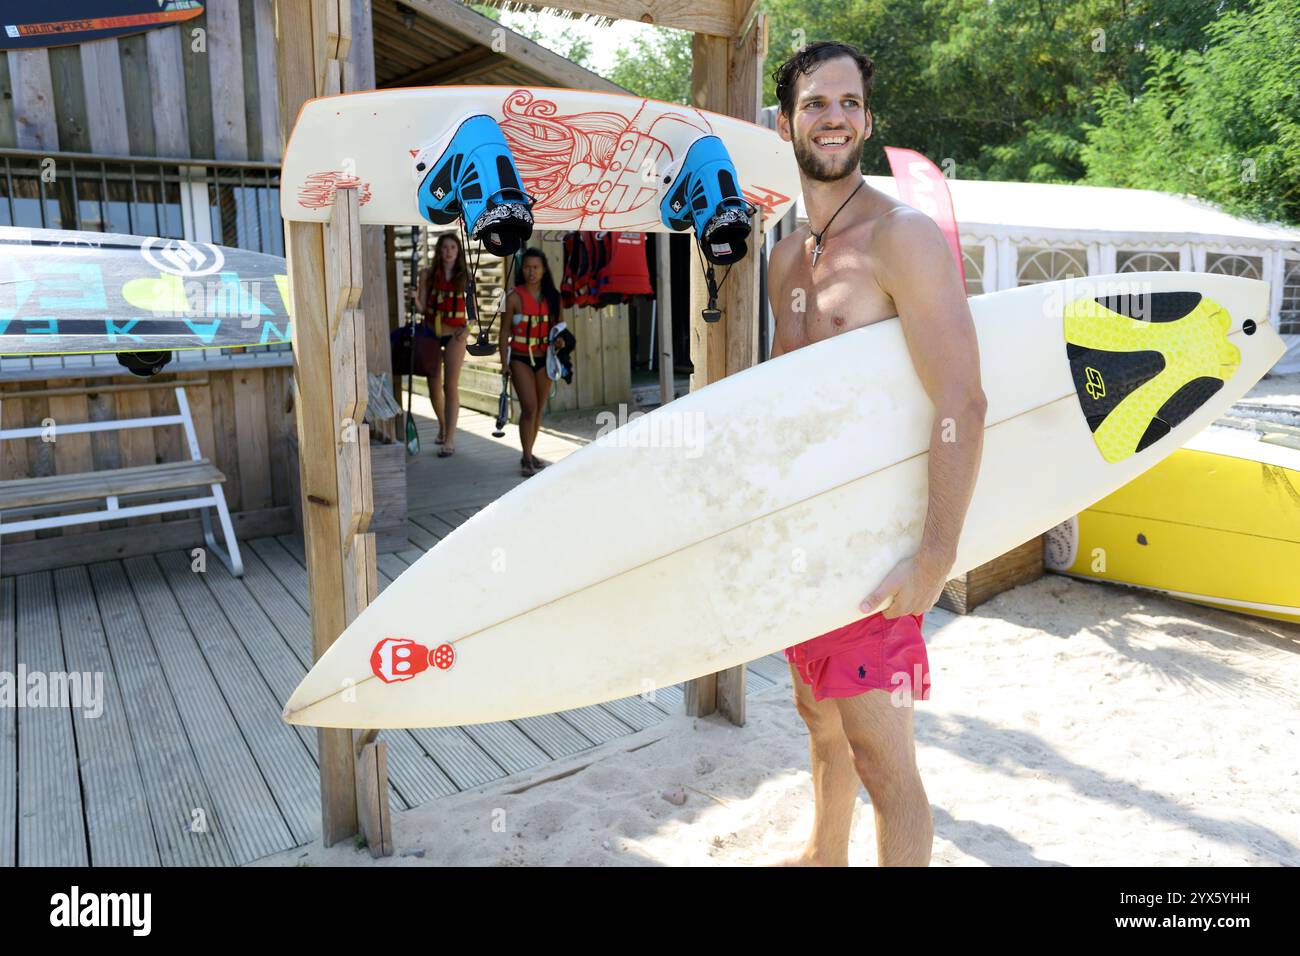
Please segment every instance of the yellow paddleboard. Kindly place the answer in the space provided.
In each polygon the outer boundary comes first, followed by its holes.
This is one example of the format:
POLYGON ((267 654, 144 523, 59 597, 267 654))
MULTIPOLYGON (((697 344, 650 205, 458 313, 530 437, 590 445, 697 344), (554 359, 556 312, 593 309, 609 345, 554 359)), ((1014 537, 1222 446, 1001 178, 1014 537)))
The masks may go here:
POLYGON ((1045 562, 1050 569, 1079 577, 1157 590, 1182 599, 1254 615, 1300 623, 1300 443, 1284 428, 1261 423, 1262 434, 1235 428, 1211 427, 1147 472, 1049 533, 1045 562))

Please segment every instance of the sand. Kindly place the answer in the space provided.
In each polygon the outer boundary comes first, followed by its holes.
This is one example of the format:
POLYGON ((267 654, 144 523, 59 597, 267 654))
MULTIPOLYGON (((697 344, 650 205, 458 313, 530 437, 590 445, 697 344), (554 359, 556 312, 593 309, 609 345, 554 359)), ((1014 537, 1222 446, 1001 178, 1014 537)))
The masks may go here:
MULTIPOLYGON (((932 611, 926 629, 934 681, 931 700, 916 707, 917 757, 935 820, 934 865, 1300 865, 1300 821, 1295 794, 1300 790, 1300 626, 1258 620, 1128 589, 1050 575, 990 600, 967 617, 932 611)), ((752 865, 797 852, 810 830, 813 807, 806 734, 785 686, 752 695, 742 729, 719 718, 672 717, 655 727, 542 769, 393 815, 398 855, 378 861, 354 845, 301 848, 260 861, 263 865, 362 866, 479 865, 752 865)), ((875 865, 874 819, 863 790, 855 817, 850 864, 875 865)))
MULTIPOLYGON (((917 759, 935 820, 934 866, 1300 865, 1300 627, 1192 605, 1151 593, 1050 575, 992 599, 967 617, 932 610, 924 626, 933 675, 931 699, 916 706, 917 759)), ((558 865, 756 865, 799 852, 810 831, 813 811, 807 732, 784 685, 748 697, 746 726, 738 728, 718 716, 696 719, 682 715, 585 753, 392 816, 398 855, 378 860, 350 843, 326 849, 318 844, 269 857, 257 865, 305 866, 558 865)), ((1285 420, 1300 409, 1299 373, 1265 378, 1238 406, 1285 420)), ((864 790, 859 797, 850 849, 851 865, 876 864, 874 819, 864 790)), ((548 417, 545 430, 575 446, 595 436, 593 411, 548 417)))

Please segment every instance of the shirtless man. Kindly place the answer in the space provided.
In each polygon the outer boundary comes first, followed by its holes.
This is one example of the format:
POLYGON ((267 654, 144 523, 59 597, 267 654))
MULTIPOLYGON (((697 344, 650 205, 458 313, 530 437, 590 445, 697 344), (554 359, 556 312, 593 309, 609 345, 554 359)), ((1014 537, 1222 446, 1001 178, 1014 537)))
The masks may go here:
POLYGON ((815 811, 813 834, 803 852, 789 864, 846 865, 851 823, 859 785, 867 789, 875 815, 878 858, 880 865, 929 865, 933 820, 915 759, 912 707, 891 701, 895 673, 925 675, 912 696, 927 699, 928 664, 920 631, 921 617, 936 602, 950 571, 980 462, 986 401, 980 383, 977 339, 958 272, 943 233, 929 217, 868 186, 860 171, 860 158, 873 124, 869 106, 874 66, 869 58, 845 43, 817 42, 798 52, 776 71, 780 136, 792 143, 799 167, 809 223, 775 245, 769 264, 769 296, 776 323, 773 356, 898 315, 914 367, 936 410, 930 438, 928 510, 918 552, 899 563, 861 604, 866 618, 788 649, 797 710, 809 728, 815 811))

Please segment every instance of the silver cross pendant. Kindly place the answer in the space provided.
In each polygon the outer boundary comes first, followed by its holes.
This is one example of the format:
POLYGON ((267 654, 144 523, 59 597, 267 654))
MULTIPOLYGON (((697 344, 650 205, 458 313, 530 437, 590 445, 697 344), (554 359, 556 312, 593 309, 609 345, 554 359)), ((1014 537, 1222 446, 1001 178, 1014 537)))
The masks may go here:
POLYGON ((814 247, 811 257, 811 264, 814 268, 822 252, 822 244, 818 241, 814 247))

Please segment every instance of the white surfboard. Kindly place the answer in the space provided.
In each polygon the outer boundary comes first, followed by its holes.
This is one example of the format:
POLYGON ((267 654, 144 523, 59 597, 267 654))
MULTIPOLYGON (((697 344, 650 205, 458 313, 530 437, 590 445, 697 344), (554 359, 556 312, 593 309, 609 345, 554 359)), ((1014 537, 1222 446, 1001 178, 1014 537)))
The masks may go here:
MULTIPOLYGON (((409 568, 345 631, 294 692, 284 714, 291 723, 359 728, 454 725, 517 718, 620 698, 734 666, 846 624, 862 615, 857 606, 897 562, 917 549, 927 507, 927 462, 933 409, 914 371, 897 319, 867 326, 745 370, 632 421, 543 471, 475 515, 409 568)), ((1268 284, 1238 277, 1150 272, 1043 284, 972 298, 988 406, 981 471, 959 545, 954 574, 970 569, 1045 531, 1126 483, 1199 432, 1258 381, 1283 353, 1283 344, 1268 322, 1268 284), (1147 300, 1105 300, 1144 319, 1122 316, 1096 300, 1137 292, 1153 293, 1147 300)))
POLYGON ((336 189, 342 182, 358 187, 362 223, 423 225, 416 203, 415 153, 439 138, 454 120, 482 112, 499 121, 527 192, 535 198, 534 213, 537 229, 666 232, 658 217, 661 178, 700 135, 717 135, 723 140, 735 165, 744 197, 761 208, 768 225, 783 216, 801 191, 797 167, 788 145, 772 130, 731 117, 634 96, 563 89, 502 86, 445 86, 361 92, 309 100, 301 109, 284 154, 281 178, 281 215, 287 221, 327 221, 336 189))

